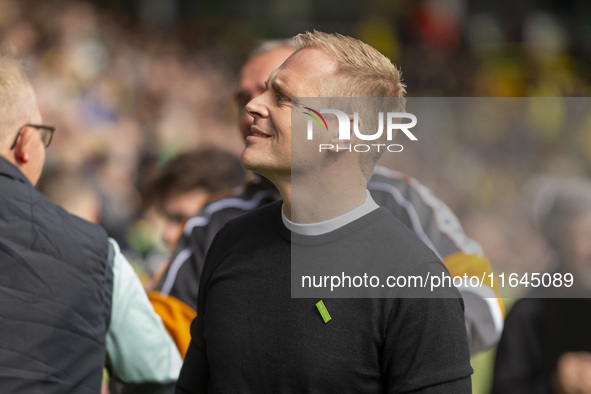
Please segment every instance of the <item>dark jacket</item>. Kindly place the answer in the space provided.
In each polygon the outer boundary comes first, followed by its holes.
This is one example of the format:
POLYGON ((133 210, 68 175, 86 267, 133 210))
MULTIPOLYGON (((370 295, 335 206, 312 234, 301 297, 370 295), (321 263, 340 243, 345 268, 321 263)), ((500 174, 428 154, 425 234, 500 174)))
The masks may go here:
POLYGON ((110 318, 113 271, 109 261, 109 242, 104 230, 70 214, 48 201, 15 166, 0 156, 0 392, 16 394, 21 393, 100 393, 103 366, 105 362, 105 341, 110 318))

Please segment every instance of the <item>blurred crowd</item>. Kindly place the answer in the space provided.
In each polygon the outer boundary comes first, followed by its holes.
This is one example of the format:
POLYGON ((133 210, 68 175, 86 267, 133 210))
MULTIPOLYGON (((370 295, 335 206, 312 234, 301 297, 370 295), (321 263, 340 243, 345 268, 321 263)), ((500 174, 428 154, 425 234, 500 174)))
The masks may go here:
MULTIPOLYGON (((237 109, 233 99, 239 66, 259 39, 288 37, 305 30, 337 31, 360 38, 388 56, 401 68, 412 106, 424 104, 429 116, 419 116, 419 141, 415 145, 399 140, 406 147, 404 153, 385 155, 383 164, 413 176, 429 187, 458 214, 467 234, 480 243, 497 272, 543 272, 557 269, 557 257, 536 226, 549 208, 540 197, 548 178, 589 177, 591 170, 591 98, 591 27, 591 5, 583 0, 527 2, 470 0, 374 0, 361 6, 354 0, 322 3, 263 0, 214 2, 136 0, 132 1, 0 0, 0 41, 21 55, 39 100, 44 123, 57 126, 39 188, 53 201, 82 217, 102 225, 118 242, 146 281, 169 256, 173 235, 162 238, 171 219, 159 202, 169 194, 155 195, 161 168, 185 153, 214 147, 238 156, 243 144, 235 123, 237 109), (477 100, 445 99, 440 97, 482 97, 477 100)), ((524 295, 503 288, 503 296, 524 295)), ((245 176, 241 172, 233 182, 238 184, 245 176)))
MULTIPOLYGON (((584 1, 546 2, 536 7, 529 3, 444 0, 390 2, 374 1, 360 14, 358 2, 344 2, 338 16, 329 14, 330 6, 303 3, 297 7, 259 0, 247 7, 234 0, 225 11, 207 2, 199 9, 185 1, 163 2, 147 1, 121 2, 0 0, 0 39, 21 54, 38 95, 45 122, 57 126, 44 176, 55 172, 77 177, 95 194, 96 203, 86 207, 149 276, 168 254, 168 247, 157 237, 162 225, 144 203, 146 182, 157 168, 182 152, 214 146, 237 155, 243 146, 235 126, 236 108, 233 99, 237 69, 257 39, 289 36, 307 29, 334 30, 356 36, 380 50, 401 67, 410 97, 581 96, 589 95, 591 47, 584 18, 591 16, 591 8, 584 1)), ((467 228, 467 233, 481 243, 493 264, 500 269, 542 257, 545 251, 530 228, 514 223, 523 198, 523 185, 538 172, 569 175, 588 175, 591 156, 591 121, 583 116, 574 129, 565 114, 570 102, 555 98, 530 105, 529 125, 504 128, 497 115, 512 106, 510 102, 492 108, 485 102, 475 125, 458 128, 424 143, 416 153, 392 158, 392 166, 417 177, 448 203, 467 228)), ((74 194, 75 182, 66 180, 54 190, 74 194)))
MULTIPOLYGON (((45 171, 49 173, 65 171, 83 179, 96 192, 100 212, 95 218, 128 250, 135 251, 138 257, 143 257, 159 244, 151 225, 141 220, 143 187, 153 169, 181 152, 199 147, 218 146, 235 153, 239 152, 241 142, 234 131, 233 74, 208 54, 195 52, 163 37, 145 37, 121 25, 115 16, 104 14, 88 2, 21 2, 1 0, 0 5, 0 29, 2 40, 12 46, 23 57, 28 73, 37 92, 44 120, 57 128, 45 171)), ((73 183, 63 182, 62 187, 69 188, 73 183)))

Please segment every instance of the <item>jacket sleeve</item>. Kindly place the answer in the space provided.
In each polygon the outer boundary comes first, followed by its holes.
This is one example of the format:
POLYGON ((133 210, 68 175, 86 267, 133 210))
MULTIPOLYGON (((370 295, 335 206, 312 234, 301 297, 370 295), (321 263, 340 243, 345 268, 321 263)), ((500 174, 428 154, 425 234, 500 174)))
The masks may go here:
POLYGON ((110 238, 111 245, 114 250, 113 269, 113 296, 111 318, 106 340, 107 354, 107 363, 116 378, 127 384, 141 384, 154 383, 164 385, 169 385, 175 382, 178 377, 182 361, 174 342, 167 333, 161 320, 154 311, 138 278, 127 260, 122 254, 116 242, 110 238))
POLYGON ((164 297, 172 296, 180 301, 190 308, 196 311, 199 285, 199 281, 206 253, 212 238, 220 228, 215 228, 205 217, 199 216, 195 216, 185 223, 184 231, 177 244, 176 249, 170 261, 161 273, 157 273, 154 281, 155 283, 150 290, 158 293, 164 297), (194 225, 202 221, 202 225, 194 225))
POLYGON ((470 351, 472 355, 498 343, 503 327, 504 307, 497 288, 490 283, 499 283, 499 280, 490 281, 490 274, 495 275, 480 245, 466 235, 458 219, 447 205, 435 196, 430 189, 413 178, 378 166, 367 186, 377 204, 388 209, 409 228, 438 256, 448 269, 452 277, 466 275, 485 279, 481 288, 458 288, 465 301, 465 319, 470 351))

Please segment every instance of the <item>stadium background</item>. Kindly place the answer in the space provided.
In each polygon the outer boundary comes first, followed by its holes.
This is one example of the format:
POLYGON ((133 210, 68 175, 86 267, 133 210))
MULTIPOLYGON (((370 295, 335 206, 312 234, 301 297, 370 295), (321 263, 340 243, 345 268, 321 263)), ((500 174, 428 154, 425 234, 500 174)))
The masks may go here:
MULTIPOLYGON (((153 166, 187 149, 216 145, 238 153, 242 146, 235 127, 236 109, 232 99, 238 70, 250 48, 260 39, 288 37, 311 28, 356 36, 388 55, 402 70, 410 96, 439 97, 554 97, 537 111, 548 117, 520 139, 511 157, 504 156, 511 135, 497 129, 473 129, 471 133, 458 131, 447 144, 458 148, 449 150, 443 165, 436 167, 425 156, 398 163, 400 168, 432 188, 459 216, 468 234, 480 242, 497 270, 545 260, 546 249, 529 225, 523 208, 524 184, 538 173, 589 176, 591 152, 591 120, 576 129, 566 127, 564 97, 588 97, 591 80, 591 3, 582 0, 510 1, 461 0, 401 1, 377 0, 282 1, 262 0, 199 1, 183 0, 85 1, 0 0, 0 38, 21 53, 37 92, 45 122, 57 126, 45 171, 68 170, 91 184, 102 202, 101 223, 126 249, 140 270, 164 255, 141 203, 142 185, 153 166), (471 169, 459 173, 458 167, 471 169)), ((492 351, 474 358, 474 393, 487 393, 492 351)), ((64 194, 77 192, 64 186, 64 194)))

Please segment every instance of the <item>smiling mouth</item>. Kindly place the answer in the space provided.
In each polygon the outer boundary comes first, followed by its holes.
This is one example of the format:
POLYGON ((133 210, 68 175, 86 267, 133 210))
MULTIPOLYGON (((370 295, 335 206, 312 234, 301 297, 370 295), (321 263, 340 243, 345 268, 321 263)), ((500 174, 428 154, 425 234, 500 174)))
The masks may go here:
POLYGON ((251 128, 251 136, 262 138, 269 138, 272 137, 259 129, 261 128, 255 125, 252 125, 251 128))

